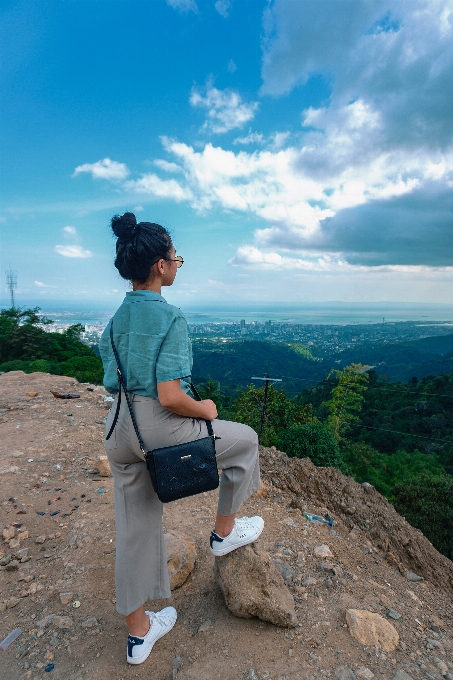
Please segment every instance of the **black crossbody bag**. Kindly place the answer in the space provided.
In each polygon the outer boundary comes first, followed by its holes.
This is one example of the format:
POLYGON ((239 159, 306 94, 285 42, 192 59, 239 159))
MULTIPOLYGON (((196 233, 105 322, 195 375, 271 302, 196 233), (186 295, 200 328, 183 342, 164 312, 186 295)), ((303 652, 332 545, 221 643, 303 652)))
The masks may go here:
MULTIPOLYGON (((216 489, 219 485, 219 478, 215 454, 215 439, 221 439, 214 434, 210 420, 205 420, 209 436, 186 443, 157 449, 145 452, 144 445, 139 432, 124 378, 121 369, 118 353, 113 338, 113 322, 110 326, 110 337, 113 351, 116 361, 119 386, 117 406, 113 422, 105 440, 109 439, 115 427, 118 418, 121 401, 121 390, 124 392, 134 429, 149 472, 153 488, 161 502, 165 503, 216 489)), ((192 383, 191 390, 197 400, 202 400, 192 383)))

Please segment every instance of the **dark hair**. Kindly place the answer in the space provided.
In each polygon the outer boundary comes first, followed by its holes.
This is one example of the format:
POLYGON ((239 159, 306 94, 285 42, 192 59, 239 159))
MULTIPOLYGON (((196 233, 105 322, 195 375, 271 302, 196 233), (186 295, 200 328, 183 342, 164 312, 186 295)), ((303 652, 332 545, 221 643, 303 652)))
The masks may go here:
POLYGON ((123 216, 115 215, 111 221, 111 227, 117 239, 116 248, 116 256, 114 264, 122 278, 143 283, 148 279, 152 265, 160 259, 168 259, 172 245, 171 238, 167 230, 159 224, 147 222, 137 222, 134 213, 126 212, 123 216))

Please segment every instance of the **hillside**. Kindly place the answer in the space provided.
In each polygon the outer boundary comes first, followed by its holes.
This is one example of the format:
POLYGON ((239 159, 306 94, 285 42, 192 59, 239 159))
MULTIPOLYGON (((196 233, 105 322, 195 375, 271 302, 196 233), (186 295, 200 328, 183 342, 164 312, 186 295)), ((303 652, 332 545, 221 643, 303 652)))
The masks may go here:
MULTIPOLYGON (((361 485, 332 468, 316 468, 307 460, 289 459, 277 450, 261 448, 263 487, 241 509, 242 514, 262 514, 267 524, 257 545, 266 550, 284 576, 299 622, 296 628, 286 629, 255 619, 237 619, 228 611, 214 576, 214 559, 208 551, 208 538, 216 506, 216 491, 165 506, 164 525, 167 532, 176 531, 194 542, 197 552, 196 566, 186 582, 173 592, 172 602, 180 615, 174 630, 157 643, 147 664, 129 669, 125 662, 125 627, 114 609, 114 534, 112 478, 100 477, 93 470, 98 455, 103 452, 103 419, 106 413, 102 389, 77 383, 74 379, 37 373, 28 375, 19 371, 0 376, 0 466, 1 478, 0 521, 4 530, 18 522, 22 559, 16 570, 0 565, 0 640, 19 625, 25 631, 2 656, 0 680, 33 680, 52 676, 57 680, 116 680, 136 677, 157 680, 292 680, 326 678, 338 680, 379 677, 389 680, 453 677, 453 563, 438 553, 420 532, 410 527, 372 487, 361 485), (401 640, 391 653, 363 645, 351 636, 344 615, 350 608, 375 612, 393 624, 401 640), (328 512, 336 519, 334 529, 304 519, 300 509, 320 514, 328 512), (49 390, 79 392, 81 399, 64 402, 54 399, 49 390), (327 560, 316 555, 324 545, 332 554, 327 560), (51 676, 43 671, 47 663, 55 664, 51 676), (409 580, 406 572, 415 572, 417 581, 409 580), (73 599, 81 603, 79 608, 72 608, 73 599)), ((11 547, 6 539, 0 549, 5 556, 11 547)), ((159 609, 165 602, 150 604, 159 609)))
POLYGON ((195 382, 202 382, 209 378, 219 381, 230 391, 238 387, 243 388, 250 384, 252 376, 261 376, 266 373, 273 377, 284 379, 281 386, 289 396, 294 396, 307 387, 325 379, 332 369, 342 368, 353 363, 360 363, 372 366, 379 375, 387 375, 393 381, 407 382, 414 376, 420 379, 429 375, 438 375, 444 373, 453 373, 453 350, 450 349, 453 335, 405 342, 383 343, 372 342, 358 343, 353 347, 327 354, 315 349, 313 359, 309 359, 287 344, 266 341, 250 340, 237 340, 225 342, 210 340, 195 340, 193 346, 194 362, 193 375, 195 382))

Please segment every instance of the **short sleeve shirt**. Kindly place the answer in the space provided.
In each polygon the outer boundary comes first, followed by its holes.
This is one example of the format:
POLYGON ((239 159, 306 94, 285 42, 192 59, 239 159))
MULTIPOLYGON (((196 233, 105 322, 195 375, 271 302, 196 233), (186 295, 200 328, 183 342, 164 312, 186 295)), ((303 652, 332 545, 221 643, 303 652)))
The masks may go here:
MULTIPOLYGON (((121 369, 126 381, 127 389, 139 395, 157 398, 157 383, 180 379, 182 390, 189 393, 192 367, 192 350, 185 317, 179 309, 171 305, 159 294, 148 290, 138 290, 126 293, 126 297, 112 319, 114 340, 120 359, 121 369)), ((104 369, 104 386, 112 395, 118 391, 117 367, 110 340, 110 323, 102 334, 99 347, 104 369)))

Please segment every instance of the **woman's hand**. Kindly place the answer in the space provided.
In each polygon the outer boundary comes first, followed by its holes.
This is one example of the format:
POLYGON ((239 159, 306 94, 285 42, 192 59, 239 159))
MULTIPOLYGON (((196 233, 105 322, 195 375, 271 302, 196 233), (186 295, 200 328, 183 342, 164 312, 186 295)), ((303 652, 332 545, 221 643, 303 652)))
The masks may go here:
POLYGON ((207 420, 211 420, 217 418, 218 414, 216 404, 211 399, 206 399, 195 403, 202 405, 206 408, 206 415, 202 416, 207 420))
POLYGON ((181 390, 180 385, 180 379, 157 383, 158 399, 163 407, 179 415, 188 417, 203 418, 207 420, 213 419, 217 417, 217 408, 215 404, 212 400, 208 400, 196 401, 186 393, 181 390))

